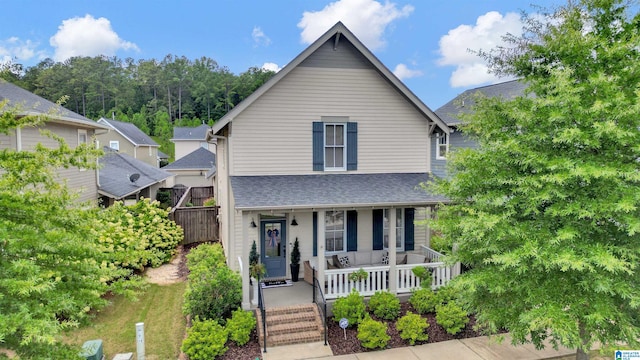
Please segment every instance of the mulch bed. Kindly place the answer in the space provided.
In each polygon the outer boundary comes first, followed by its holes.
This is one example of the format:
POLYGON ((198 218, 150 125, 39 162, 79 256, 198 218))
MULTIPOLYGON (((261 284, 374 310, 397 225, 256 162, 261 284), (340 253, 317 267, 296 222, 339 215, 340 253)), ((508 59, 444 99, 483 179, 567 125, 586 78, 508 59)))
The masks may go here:
POLYGON ((224 360, 249 360, 262 359, 261 352, 261 346, 258 339, 256 330, 253 330, 250 339, 248 343, 243 346, 238 346, 232 341, 227 342, 228 350, 225 354, 216 358, 224 360))

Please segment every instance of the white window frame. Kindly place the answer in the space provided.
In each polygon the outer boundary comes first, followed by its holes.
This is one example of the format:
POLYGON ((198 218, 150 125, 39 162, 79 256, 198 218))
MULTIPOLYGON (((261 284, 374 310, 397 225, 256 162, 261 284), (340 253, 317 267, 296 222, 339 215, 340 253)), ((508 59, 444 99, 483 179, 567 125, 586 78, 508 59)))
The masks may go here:
POLYGON ((338 210, 339 211, 326 211, 325 216, 325 254, 334 254, 344 252, 346 252, 347 246, 346 221, 347 223, 346 215, 346 211, 342 211, 338 210), (333 229, 329 230, 327 226, 330 218, 331 218, 333 213, 342 213, 343 225, 341 230, 339 229, 335 230, 333 229), (333 241, 335 239, 335 235, 341 232, 343 241, 341 250, 334 250, 330 251, 327 242, 330 238, 329 237, 330 234, 334 236, 330 237, 333 241))
POLYGON ((119 141, 115 140, 111 140, 113 141, 109 141, 109 148, 113 149, 117 151, 119 151, 119 141))
MULTIPOLYGON (((347 153, 347 124, 339 122, 325 122, 323 132, 323 157, 324 167, 325 171, 346 171, 347 153), (342 167, 332 167, 327 165, 327 156, 326 158, 328 148, 336 149, 341 148, 343 149, 342 158, 342 167), (342 133, 343 145, 335 145, 337 144, 329 145, 327 143, 327 127, 331 126, 334 127, 334 141, 337 126, 342 126, 342 133)), ((335 164, 335 155, 333 164, 335 164)))
MULTIPOLYGON (((404 245, 405 241, 404 237, 405 233, 404 208, 395 208, 396 212, 396 246, 399 242, 400 245, 395 247, 397 251, 404 251, 404 245)), ((386 208, 387 209, 383 209, 383 248, 388 250, 389 236, 389 213, 388 213, 390 209, 386 208)))
POLYGON ((449 134, 439 133, 436 136, 436 159, 446 159, 446 154, 448 153, 449 149, 449 134), (444 155, 442 151, 442 150, 444 149, 444 155))
POLYGON ((83 144, 88 144, 89 142, 87 130, 82 129, 78 129, 78 145, 83 144), (84 137, 84 140, 82 140, 82 137, 84 137))

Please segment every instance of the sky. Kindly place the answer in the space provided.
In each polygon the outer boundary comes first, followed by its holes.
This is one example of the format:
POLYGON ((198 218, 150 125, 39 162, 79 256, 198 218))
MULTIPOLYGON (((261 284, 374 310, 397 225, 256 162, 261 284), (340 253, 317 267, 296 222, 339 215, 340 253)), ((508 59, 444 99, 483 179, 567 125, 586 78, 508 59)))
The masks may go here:
POLYGON ((62 61, 74 56, 115 56, 122 58, 162 60, 166 55, 184 56, 192 60, 207 56, 237 75, 252 67, 262 67, 278 71, 338 21, 342 21, 380 61, 405 83, 426 105, 435 110, 465 90, 507 80, 490 74, 483 60, 471 50, 490 50, 502 44, 502 36, 508 33, 519 35, 522 29, 521 13, 535 14, 539 6, 550 8, 565 4, 560 0, 390 0, 252 0, 153 0, 0 0, 0 63, 13 62, 29 67, 46 58, 62 61))

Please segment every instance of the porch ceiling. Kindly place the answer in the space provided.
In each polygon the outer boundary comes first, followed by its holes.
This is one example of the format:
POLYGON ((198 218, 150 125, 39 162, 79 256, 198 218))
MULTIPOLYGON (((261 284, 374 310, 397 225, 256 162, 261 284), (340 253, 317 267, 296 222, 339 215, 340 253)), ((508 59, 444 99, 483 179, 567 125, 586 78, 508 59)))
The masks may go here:
POLYGON ((231 183, 237 210, 294 209, 372 207, 382 207, 416 205, 428 205, 446 202, 445 198, 428 192, 420 188, 420 184, 433 178, 429 173, 386 173, 384 174, 335 174, 301 175, 247 176, 231 176, 231 183))

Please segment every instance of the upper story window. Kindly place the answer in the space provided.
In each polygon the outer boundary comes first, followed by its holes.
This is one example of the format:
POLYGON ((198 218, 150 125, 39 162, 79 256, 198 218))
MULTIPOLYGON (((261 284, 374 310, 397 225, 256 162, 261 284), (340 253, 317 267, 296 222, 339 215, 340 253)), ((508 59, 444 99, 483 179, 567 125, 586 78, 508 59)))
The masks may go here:
POLYGON ((119 151, 119 141, 110 141, 109 143, 109 147, 112 149, 119 151))
MULTIPOLYGON (((402 208, 395 209, 396 215, 396 248, 399 252, 404 250, 404 236, 405 232, 404 227, 405 222, 404 219, 404 212, 402 208)), ((384 209, 383 214, 383 247, 387 250, 389 247, 389 241, 390 219, 390 209, 384 209)))
POLYGON ((346 135, 346 128, 345 124, 325 124, 325 143, 324 147, 325 161, 324 166, 325 170, 345 170, 346 156, 346 141, 345 143, 346 135))
POLYGON ((87 144, 88 142, 88 138, 87 131, 82 129, 78 129, 78 145, 83 144, 87 144))
POLYGON ((449 143, 449 138, 448 134, 440 133, 438 135, 437 133, 436 155, 437 160, 438 159, 445 159, 448 151, 449 143))

